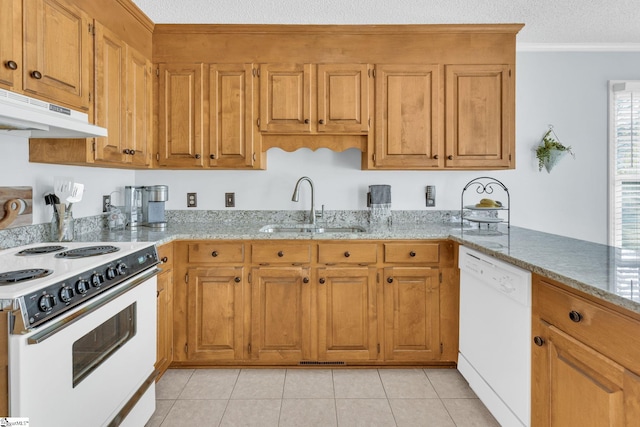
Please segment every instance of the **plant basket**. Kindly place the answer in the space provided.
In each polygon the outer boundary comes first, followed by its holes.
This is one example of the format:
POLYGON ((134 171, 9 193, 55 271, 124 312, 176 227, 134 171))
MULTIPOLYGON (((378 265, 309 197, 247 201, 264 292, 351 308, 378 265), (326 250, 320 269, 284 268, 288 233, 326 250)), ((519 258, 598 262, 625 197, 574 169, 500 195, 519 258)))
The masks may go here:
POLYGON ((550 152, 548 159, 544 162, 544 166, 548 173, 550 173, 553 168, 564 156, 566 156, 567 152, 566 150, 562 150, 552 149, 550 152))
POLYGON ((568 153, 574 156, 570 146, 566 146, 559 142, 557 136, 553 130, 553 126, 550 125, 548 130, 543 137, 541 142, 536 148, 536 157, 538 160, 539 171, 542 171, 543 167, 550 173, 557 163, 568 153))

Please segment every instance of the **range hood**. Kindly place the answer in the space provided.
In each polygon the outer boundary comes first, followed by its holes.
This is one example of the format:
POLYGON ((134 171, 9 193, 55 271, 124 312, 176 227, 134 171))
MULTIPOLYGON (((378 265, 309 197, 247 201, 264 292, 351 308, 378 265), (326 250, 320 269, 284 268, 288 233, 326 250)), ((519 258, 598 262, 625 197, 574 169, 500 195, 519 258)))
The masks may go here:
POLYGON ((107 136, 107 129, 89 123, 87 114, 16 93, 0 89, 0 133, 14 133, 32 138, 82 138, 107 136))

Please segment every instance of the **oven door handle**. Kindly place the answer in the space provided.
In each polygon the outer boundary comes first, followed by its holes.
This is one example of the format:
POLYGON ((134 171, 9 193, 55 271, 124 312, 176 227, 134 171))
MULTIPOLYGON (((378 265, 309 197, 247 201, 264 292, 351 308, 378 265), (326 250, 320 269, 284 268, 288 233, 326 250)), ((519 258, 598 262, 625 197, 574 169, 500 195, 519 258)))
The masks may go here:
POLYGON ((151 278, 159 274, 161 270, 157 268, 152 268, 136 276, 131 281, 116 288, 114 292, 105 297, 99 298, 95 298, 97 301, 90 302, 77 311, 37 333, 27 339, 27 344, 37 344, 42 342, 96 310, 112 301, 151 278))

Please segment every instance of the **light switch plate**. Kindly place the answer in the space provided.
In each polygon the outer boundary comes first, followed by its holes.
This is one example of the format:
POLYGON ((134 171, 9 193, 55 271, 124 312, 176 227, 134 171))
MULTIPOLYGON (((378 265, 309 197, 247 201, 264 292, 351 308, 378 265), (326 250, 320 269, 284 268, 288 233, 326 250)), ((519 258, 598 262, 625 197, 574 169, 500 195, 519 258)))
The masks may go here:
POLYGON ((225 193, 225 207, 235 207, 235 193, 225 193))

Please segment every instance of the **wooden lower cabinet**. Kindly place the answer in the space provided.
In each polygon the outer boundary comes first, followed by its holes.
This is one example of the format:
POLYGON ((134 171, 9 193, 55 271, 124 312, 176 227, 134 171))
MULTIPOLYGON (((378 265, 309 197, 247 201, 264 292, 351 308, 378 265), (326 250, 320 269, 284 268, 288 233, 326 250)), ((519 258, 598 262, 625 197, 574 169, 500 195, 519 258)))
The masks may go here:
POLYGON ((309 267, 261 267, 252 269, 251 288, 252 303, 251 316, 251 340, 249 349, 251 359, 285 364, 310 358, 310 331, 311 327, 310 276, 309 267))
POLYGON ((187 298, 188 303, 187 314, 188 345, 186 350, 188 359, 193 361, 202 360, 210 361, 219 360, 233 361, 243 359, 243 292, 243 267, 219 267, 188 269, 187 298))
POLYGON ((173 360, 173 263, 173 244, 166 244, 158 247, 158 255, 161 262, 159 266, 162 271, 157 277, 157 355, 155 367, 159 372, 158 380, 169 367, 173 360))
POLYGON ((408 267, 391 267, 384 269, 383 284, 385 326, 384 324, 385 342, 384 354, 385 360, 422 362, 440 359, 440 327, 439 270, 430 268, 408 267))
POLYGON ((532 418, 531 423, 532 427, 563 426, 637 426, 640 419, 640 373, 631 368, 640 353, 633 337, 617 349, 610 346, 600 348, 601 343, 615 340, 615 335, 630 333, 636 334, 640 328, 640 322, 617 313, 607 308, 555 287, 549 280, 534 276, 533 297, 533 326, 534 344, 532 348, 532 418), (599 336, 598 330, 611 327, 622 321, 629 322, 626 329, 612 328, 607 335, 599 336), (629 363, 625 360, 627 354, 636 356, 629 363))
POLYGON ((330 267, 317 269, 318 347, 318 358, 322 361, 372 361, 377 360, 379 352, 378 348, 377 325, 376 267, 330 267))

